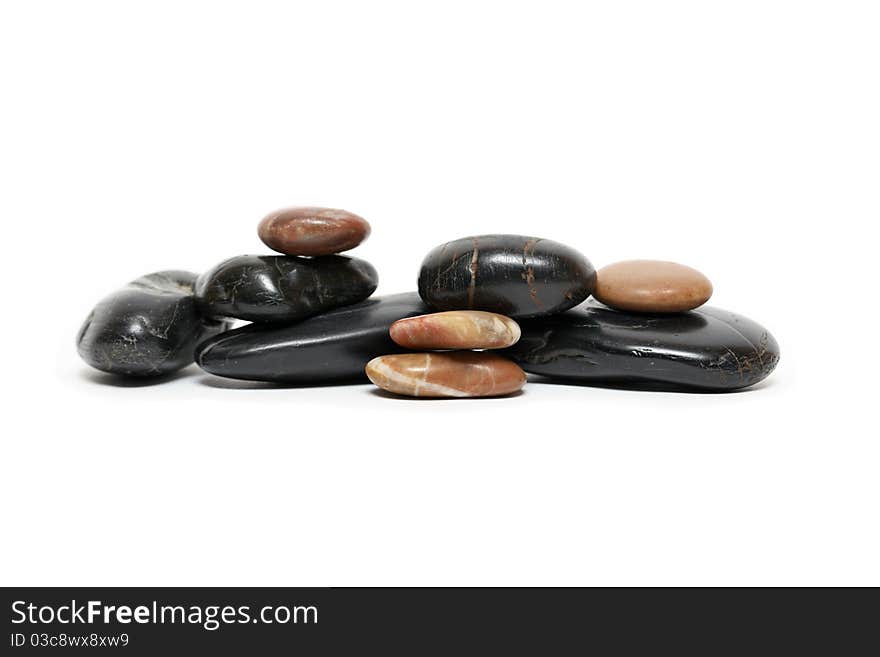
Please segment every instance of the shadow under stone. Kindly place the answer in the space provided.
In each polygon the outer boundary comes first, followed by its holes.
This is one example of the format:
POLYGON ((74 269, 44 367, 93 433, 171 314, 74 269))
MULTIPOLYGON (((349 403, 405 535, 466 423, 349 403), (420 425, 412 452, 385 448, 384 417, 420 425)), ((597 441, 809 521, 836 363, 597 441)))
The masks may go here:
POLYGON ((582 381, 559 378, 548 377, 532 374, 529 377, 529 384, 546 385, 558 385, 574 387, 609 389, 625 391, 673 393, 697 395, 717 395, 740 394, 764 389, 773 385, 772 379, 766 379, 752 386, 729 390, 709 390, 659 382, 643 381, 639 382, 633 381, 616 381, 612 380, 602 381, 582 381))
POLYGON ((182 370, 164 375, 147 377, 128 376, 108 373, 93 369, 82 369, 79 375, 81 379, 91 383, 105 386, 121 388, 137 388, 150 387, 167 383, 195 375, 198 371, 193 367, 187 367, 182 370))
POLYGON ((405 402, 446 401, 473 401, 498 400, 519 397, 525 394, 523 389, 507 395, 488 397, 415 397, 396 394, 374 386, 368 393, 373 396, 391 400, 395 400, 405 402))
POLYGON ((209 388, 235 390, 266 390, 289 389, 300 389, 334 387, 362 385, 369 382, 365 379, 356 379, 328 382, 302 383, 292 382, 288 383, 282 382, 254 381, 220 377, 208 374, 203 376, 198 380, 198 384, 209 388))

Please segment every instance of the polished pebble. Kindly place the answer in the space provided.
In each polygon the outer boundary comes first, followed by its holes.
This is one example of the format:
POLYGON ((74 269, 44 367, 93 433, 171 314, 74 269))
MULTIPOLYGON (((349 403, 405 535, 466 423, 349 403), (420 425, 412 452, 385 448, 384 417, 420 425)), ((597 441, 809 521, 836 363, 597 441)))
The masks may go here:
POLYGON ((203 318, 197 310, 193 292, 196 274, 183 271, 161 271, 138 278, 100 301, 86 319, 77 336, 77 350, 82 359, 91 366, 102 371, 123 376, 138 377, 161 376, 181 369, 193 363, 197 343, 227 328, 227 323, 203 318))
POLYGON ((329 385, 341 382, 365 380, 364 366, 373 358, 402 351, 389 337, 390 326, 399 319, 423 314, 429 311, 415 292, 380 297, 373 297, 360 303, 335 309, 290 325, 252 324, 223 333, 199 345, 196 354, 196 363, 209 373, 228 378, 301 385, 329 385))
POLYGON ((593 290, 596 274, 592 265, 580 252, 566 245, 546 239, 516 235, 499 234, 462 238, 436 247, 424 258, 419 275, 419 291, 424 301, 437 311, 458 310, 485 310, 516 318, 545 316, 564 311, 584 301, 593 290))
POLYGON ((511 346, 516 343, 520 336, 520 329, 517 322, 506 316, 483 311, 446 311, 397 321, 391 326, 390 334, 395 343, 405 348, 418 350, 469 349, 497 349, 511 346))
POLYGON ((339 307, 359 302, 370 296, 378 286, 378 274, 371 264, 361 259, 342 256, 326 256, 311 258, 288 256, 239 256, 227 260, 200 276, 196 284, 196 298, 203 314, 213 317, 228 317, 257 322, 291 323, 339 307))
POLYGON ((289 255, 312 256, 329 255, 346 251, 358 246, 369 236, 371 229, 369 223, 361 217, 343 210, 315 207, 294 207, 276 211, 266 216, 258 225, 258 236, 270 248, 278 252, 289 255))
POLYGON ((366 367, 366 374, 375 385, 390 392, 411 397, 453 397, 458 398, 500 396, 510 394, 521 389, 526 381, 526 375, 520 367, 511 361, 492 353, 463 351, 443 353, 418 353, 381 356, 370 361, 366 367))
POLYGON ((652 260, 629 260, 608 265, 599 270, 595 289, 593 293, 595 298, 609 307, 621 310, 651 313, 681 312, 697 308, 708 301, 713 291, 711 282, 700 272, 690 267, 672 262, 652 260))
POLYGON ((687 389, 711 391, 731 391, 752 386, 769 376, 780 360, 779 344, 765 327, 741 315, 710 307, 679 313, 651 315, 612 310, 591 301, 577 308, 557 316, 521 322, 522 336, 518 343, 503 353, 517 362, 528 372, 568 382, 601 385, 644 385, 668 389, 687 389))

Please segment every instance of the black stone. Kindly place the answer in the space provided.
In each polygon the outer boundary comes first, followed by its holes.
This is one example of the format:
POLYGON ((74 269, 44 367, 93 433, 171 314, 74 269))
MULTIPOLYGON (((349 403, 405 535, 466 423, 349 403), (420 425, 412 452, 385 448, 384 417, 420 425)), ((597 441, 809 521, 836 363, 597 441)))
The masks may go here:
POLYGON ((596 279, 595 268, 581 253, 563 244, 549 240, 516 235, 485 235, 459 239, 433 249, 426 257, 421 266, 418 285, 420 296, 433 308, 440 311, 474 309, 495 312, 517 318, 539 317, 561 312, 582 303, 593 291, 596 279))
POLYGON ((203 314, 213 317, 229 317, 258 322, 294 322, 339 307, 359 302, 369 297, 378 286, 378 275, 374 267, 364 260, 336 255, 312 258, 289 256, 246 256, 230 258, 201 276, 196 283, 196 297, 203 314))
POLYGON ((221 334, 198 346, 196 356, 197 364, 210 373, 224 377, 261 381, 312 384, 365 380, 364 366, 374 357, 404 351, 389 338, 389 327, 396 320, 430 312, 415 292, 369 299, 358 304, 337 309, 289 326, 250 325, 221 334))
POLYGON ((192 363, 196 344, 208 337, 227 328, 227 323, 203 318, 197 310, 193 292, 196 274, 183 271, 163 271, 141 277, 99 302, 84 323, 77 336, 77 349, 83 360, 96 369, 115 374, 139 377, 158 376, 178 370, 192 363))
POLYGON ((518 343, 504 352, 515 360, 527 372, 574 382, 598 384, 662 384, 669 387, 715 391, 735 390, 756 384, 771 374, 779 359, 779 346, 768 330, 751 320, 728 311, 707 307, 684 313, 659 315, 631 313, 612 310, 594 301, 578 308, 549 318, 521 322, 522 336, 518 343))

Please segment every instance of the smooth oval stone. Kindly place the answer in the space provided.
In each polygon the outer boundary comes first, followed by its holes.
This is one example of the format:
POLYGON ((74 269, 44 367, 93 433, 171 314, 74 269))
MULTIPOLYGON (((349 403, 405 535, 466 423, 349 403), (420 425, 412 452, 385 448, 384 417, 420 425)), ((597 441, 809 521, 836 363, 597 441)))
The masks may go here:
POLYGON ((492 353, 463 351, 440 353, 413 353, 381 356, 370 361, 366 367, 366 374, 375 385, 390 392, 411 397, 452 397, 461 398, 498 396, 510 394, 521 389, 526 381, 526 375, 519 366, 507 359, 492 353))
POLYGON ((372 265, 363 260, 341 256, 326 256, 315 258, 305 258, 289 256, 258 256, 246 255, 229 259, 200 276, 196 284, 196 297, 203 314, 213 317, 229 317, 258 322, 294 322, 334 308, 359 302, 370 296, 378 286, 378 274, 372 265))
POLYGON ((419 276, 419 291, 423 299, 436 310, 484 310, 518 318, 545 316, 564 311, 584 301, 592 293, 596 276, 593 266, 581 253, 567 246, 550 240, 516 235, 485 235, 459 239, 434 248, 423 261, 419 276))
POLYGON ((344 210, 314 207, 294 207, 276 211, 262 219, 258 228, 258 236, 269 248, 287 255, 313 256, 328 255, 343 252, 356 247, 368 237, 371 231, 369 223, 361 217, 344 210))
POLYGON ((610 307, 621 310, 652 313, 679 312, 695 309, 708 301, 714 291, 711 282, 700 272, 687 266, 672 262, 652 260, 629 260, 608 265, 599 270, 593 295, 597 300, 610 307))
POLYGON ((372 298, 358 304, 336 309, 289 326, 250 325, 224 333, 206 341, 197 348, 196 361, 199 366, 215 375, 240 379, 285 383, 320 384, 365 379, 364 367, 373 357, 402 351, 389 337, 390 325, 401 318, 423 314, 428 310, 415 292, 372 298))
POLYGON ((520 326, 512 319, 499 314, 482 311, 446 311, 397 321, 390 327, 390 335, 393 341, 404 348, 420 350, 447 349, 496 349, 508 347, 516 343, 520 336, 520 326))
POLYGON ((140 277, 100 301, 85 321, 77 336, 77 350, 82 359, 94 368, 114 374, 137 377, 159 376, 179 370, 193 362, 195 345, 204 339, 225 329, 226 323, 203 318, 197 310, 193 292, 196 274, 183 271, 163 271, 140 277))
POLYGON ((661 387, 724 391, 748 387, 761 381, 773 371, 779 359, 779 346, 767 329, 749 319, 731 312, 709 307, 678 314, 652 315, 621 312, 591 302, 558 316, 521 323, 522 336, 519 342, 504 353, 516 361, 528 372, 575 382, 601 384, 657 384, 661 387))

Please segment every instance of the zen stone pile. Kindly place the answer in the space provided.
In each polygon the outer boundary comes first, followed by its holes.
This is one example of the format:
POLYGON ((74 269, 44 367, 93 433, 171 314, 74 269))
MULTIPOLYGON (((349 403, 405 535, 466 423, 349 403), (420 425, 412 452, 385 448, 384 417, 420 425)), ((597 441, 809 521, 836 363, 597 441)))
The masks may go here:
POLYGON ((524 386, 528 374, 576 384, 641 386, 664 390, 730 391, 751 386, 769 376, 779 360, 779 348, 773 336, 759 324, 734 313, 704 306, 714 292, 710 281, 695 269, 667 261, 635 260, 615 263, 596 271, 588 259, 571 247, 550 240, 514 235, 483 235, 450 241, 428 252, 418 274, 418 292, 372 298, 379 281, 376 269, 367 261, 338 254, 353 249, 370 235, 370 226, 363 218, 342 210, 305 207, 273 212, 260 222, 257 233, 266 246, 283 255, 245 255, 229 258, 201 275, 168 270, 143 276, 103 299, 88 316, 76 339, 80 355, 91 367, 130 378, 166 375, 196 362, 203 370, 222 377, 287 384, 329 385, 366 379, 392 394, 415 397, 487 397, 514 394, 524 386), (232 329, 232 319, 250 323, 232 329))

